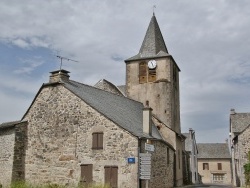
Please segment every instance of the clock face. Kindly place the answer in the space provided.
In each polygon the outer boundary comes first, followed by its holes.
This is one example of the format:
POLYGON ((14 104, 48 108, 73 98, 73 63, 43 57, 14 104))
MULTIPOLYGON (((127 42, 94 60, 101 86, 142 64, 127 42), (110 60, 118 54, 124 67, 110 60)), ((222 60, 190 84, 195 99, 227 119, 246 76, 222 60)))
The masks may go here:
POLYGON ((156 67, 156 61, 154 60, 150 60, 148 63, 149 70, 150 69, 155 69, 156 67))

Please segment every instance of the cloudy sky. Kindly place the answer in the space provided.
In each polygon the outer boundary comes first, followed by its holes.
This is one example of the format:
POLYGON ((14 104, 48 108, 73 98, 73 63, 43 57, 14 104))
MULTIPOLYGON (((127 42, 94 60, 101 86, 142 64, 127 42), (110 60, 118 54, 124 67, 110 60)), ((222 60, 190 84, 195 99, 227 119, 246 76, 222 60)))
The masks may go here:
POLYGON ((132 0, 59 0, 42 0, 38 1, 24 0, 0 0, 0 7, 0 107, 0 123, 21 119, 34 98, 42 83, 48 82, 49 72, 60 68, 60 61, 55 55, 63 56, 80 62, 64 61, 62 68, 69 70, 71 79, 92 85, 103 78, 107 79, 117 85, 125 84, 125 65, 124 60, 138 53, 152 15, 154 5, 156 5, 155 14, 159 24, 169 52, 174 58, 181 70, 180 76, 181 106, 181 118, 182 132, 187 132, 190 127, 196 131, 197 142, 224 142, 228 138, 229 114, 231 108, 235 108, 237 112, 250 112, 250 2, 246 0, 237 1, 233 0, 132 0))

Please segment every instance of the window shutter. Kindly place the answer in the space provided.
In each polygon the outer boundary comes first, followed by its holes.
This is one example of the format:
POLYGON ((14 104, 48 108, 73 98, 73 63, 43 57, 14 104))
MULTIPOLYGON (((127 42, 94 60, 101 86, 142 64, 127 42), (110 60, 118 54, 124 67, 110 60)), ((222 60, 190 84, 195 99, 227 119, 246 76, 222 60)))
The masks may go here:
POLYGON ((116 166, 106 166, 104 167, 105 169, 105 184, 107 184, 112 188, 117 188, 118 186, 118 167, 116 166))
POLYGON ((146 62, 141 62, 139 65, 139 83, 146 83, 147 81, 147 69, 146 62))
POLYGON ((105 165, 105 184, 110 184, 110 178, 111 180, 110 176, 111 172, 111 167, 106 167, 105 165))
POLYGON ((93 172, 92 174, 93 170, 93 165, 91 164, 85 164, 81 165, 81 183, 85 184, 83 185, 88 185, 88 184, 92 183, 93 179, 93 172))
POLYGON ((112 167, 111 170, 111 187, 113 188, 117 188, 118 182, 117 183, 118 179, 118 167, 112 167))
POLYGON ((103 149, 103 133, 98 133, 98 137, 97 144, 98 149, 103 149))
POLYGON ((92 147, 93 149, 97 149, 98 143, 98 134, 97 133, 93 133, 92 136, 92 140, 93 138, 92 143, 92 147))
POLYGON ((222 163, 218 163, 218 170, 222 170, 222 163))
POLYGON ((96 132, 98 133, 93 133, 92 136, 92 140, 93 138, 92 143, 92 149, 103 149, 103 133, 101 132, 96 132))

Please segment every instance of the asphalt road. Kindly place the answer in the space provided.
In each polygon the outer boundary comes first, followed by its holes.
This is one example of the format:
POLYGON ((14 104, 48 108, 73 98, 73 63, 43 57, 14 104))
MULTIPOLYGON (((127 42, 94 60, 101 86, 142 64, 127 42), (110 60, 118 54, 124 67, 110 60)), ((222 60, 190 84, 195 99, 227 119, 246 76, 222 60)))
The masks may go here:
POLYGON ((188 186, 188 188, 198 188, 202 187, 215 188, 222 188, 220 187, 227 188, 231 188, 235 187, 231 185, 227 185, 213 184, 203 184, 201 185, 196 185, 188 186))

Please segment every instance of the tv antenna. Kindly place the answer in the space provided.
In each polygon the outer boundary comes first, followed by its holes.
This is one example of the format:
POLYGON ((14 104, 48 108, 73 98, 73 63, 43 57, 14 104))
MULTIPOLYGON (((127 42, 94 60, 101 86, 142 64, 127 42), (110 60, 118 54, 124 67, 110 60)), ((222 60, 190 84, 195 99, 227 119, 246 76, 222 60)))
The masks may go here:
POLYGON ((78 61, 64 57, 57 55, 56 57, 60 59, 61 60, 60 63, 60 71, 62 67, 62 61, 63 59, 68 61, 77 62, 78 62, 78 61))

